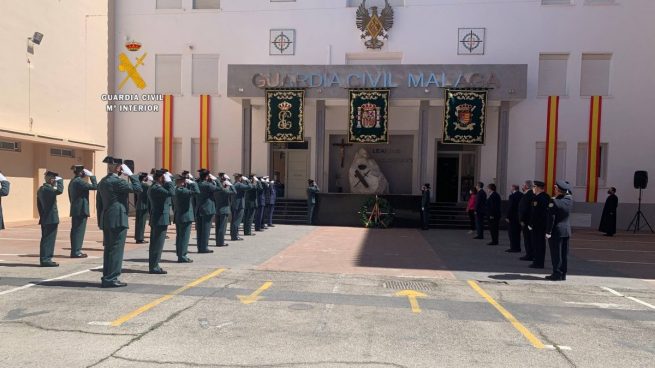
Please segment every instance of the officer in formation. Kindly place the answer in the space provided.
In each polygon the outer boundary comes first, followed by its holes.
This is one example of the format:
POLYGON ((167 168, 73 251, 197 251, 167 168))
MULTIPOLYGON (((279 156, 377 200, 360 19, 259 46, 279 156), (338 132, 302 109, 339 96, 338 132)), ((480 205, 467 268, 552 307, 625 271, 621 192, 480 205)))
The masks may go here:
POLYGON ((313 224, 313 217, 314 211, 316 204, 316 196, 319 192, 319 188, 313 179, 308 179, 307 197, 308 211, 308 224, 311 225, 313 224))
POLYGON ((263 219, 263 215, 265 204, 265 191, 268 190, 268 184, 266 183, 264 177, 258 180, 256 191, 256 206, 254 220, 255 231, 261 231, 265 230, 265 226, 262 225, 263 219))
POLYGON ((518 212, 518 216, 521 227, 525 252, 526 254, 519 259, 523 261, 534 261, 534 250, 532 244, 532 235, 528 227, 530 221, 532 204, 534 200, 535 195, 533 191, 533 184, 531 180, 526 180, 522 187, 523 195, 519 201, 518 212))
POLYGON ((101 281, 101 287, 122 287, 128 285, 118 280, 121 273, 125 241, 128 228, 128 193, 141 193, 142 187, 137 176, 133 174, 129 168, 120 159, 109 156, 102 161, 108 165, 108 174, 98 184, 96 205, 97 209, 99 227, 103 232, 103 275, 101 281), (128 181, 121 179, 121 175, 127 176, 128 181))
POLYGON ((548 240, 552 266, 553 270, 551 275, 544 277, 548 280, 555 281, 561 281, 566 280, 568 252, 571 229, 569 218, 573 205, 573 199, 570 193, 571 188, 569 182, 561 180, 557 180, 555 187, 555 196, 548 205, 548 214, 546 236, 548 240))
POLYGON ((550 202, 550 197, 545 191, 545 182, 534 180, 534 189, 535 197, 532 203, 530 221, 528 228, 531 232, 532 236, 532 241, 534 256, 533 262, 528 266, 531 268, 544 269, 546 246, 546 230, 548 211, 548 205, 550 202))
POLYGON ((85 169, 83 165, 75 165, 70 168, 73 170, 74 176, 69 185, 68 190, 70 205, 70 215, 72 219, 72 225, 70 234, 71 248, 70 258, 86 258, 88 254, 82 253, 82 247, 86 230, 87 220, 90 215, 89 204, 89 191, 97 189, 97 180, 93 173, 89 170, 85 169), (84 180, 88 177, 90 179, 90 183, 84 180))
POLYGON ((160 170, 156 170, 154 176, 154 181, 148 191, 148 198, 150 206, 150 218, 149 223, 151 231, 150 233, 149 256, 149 273, 154 274, 165 274, 168 273, 159 266, 168 227, 171 222, 170 217, 170 212, 172 204, 172 199, 175 194, 175 187, 172 181, 172 174, 160 170))
MULTIPOLYGON (((269 189, 266 193, 265 203, 266 207, 265 217, 264 221, 266 222, 268 227, 274 227, 273 222, 273 216, 277 195, 277 185, 275 181, 271 180, 269 184, 269 189)), ((266 177, 267 181, 270 178, 266 177)))
POLYGON ((149 202, 147 193, 154 178, 147 173, 141 172, 138 176, 141 187, 141 193, 136 193, 137 197, 135 208, 136 212, 135 217, 135 233, 134 237, 137 244, 141 244, 145 243, 145 232, 146 222, 148 221, 149 213, 149 202))
POLYGON ((475 206, 476 230, 476 237, 473 239, 483 239, 484 229, 484 220, 486 209, 486 204, 487 196, 484 190, 484 182, 479 182, 476 186, 477 191, 476 195, 475 206))
POLYGON ((256 210, 257 210, 257 192, 258 188, 261 188, 259 181, 255 175, 251 174, 248 178, 250 182, 250 188, 246 190, 244 198, 245 202, 245 208, 243 228, 244 234, 246 236, 252 236, 257 235, 252 232, 252 227, 256 210))
MULTIPOLYGON (((234 176, 235 182, 233 186, 233 200, 231 204, 232 218, 230 229, 231 240, 236 241, 243 240, 243 238, 239 237, 239 227, 244 219, 245 211, 245 196, 246 192, 254 188, 250 182, 241 174, 235 172, 234 176)), ((244 227, 244 235, 245 233, 245 225, 244 227)))
POLYGON ((425 183, 421 189, 422 196, 421 201, 421 218, 422 230, 429 230, 429 221, 430 195, 431 197, 430 190, 430 183, 425 183))
POLYGON ((0 171, 0 230, 1 230, 5 229, 2 210, 2 197, 7 196, 9 195, 10 189, 10 183, 4 175, 0 171))
POLYGON ((219 190, 215 182, 217 178, 205 169, 199 169, 199 180, 198 184, 200 193, 197 196, 197 200, 196 204, 197 208, 197 221, 196 225, 197 229, 197 241, 198 253, 213 253, 213 250, 209 250, 209 238, 212 225, 212 221, 216 213, 216 208, 214 200, 214 193, 219 190))
POLYGON ((193 200, 200 192, 198 185, 193 179, 189 172, 183 172, 183 174, 175 176, 176 186, 174 196, 174 217, 176 228, 176 249, 177 261, 180 263, 191 263, 192 261, 188 256, 188 245, 190 238, 192 223, 195 217, 194 201, 193 200))
POLYGON ((216 214, 215 218, 216 228, 216 246, 221 247, 228 246, 225 240, 228 218, 231 212, 230 202, 231 198, 236 194, 236 192, 228 176, 224 173, 219 173, 219 189, 214 194, 214 199, 216 207, 216 214))
POLYGON ((519 185, 512 185, 512 191, 509 197, 509 204, 506 219, 508 226, 508 234, 510 242, 510 248, 506 250, 506 252, 515 253, 521 253, 521 240, 520 242, 521 232, 521 223, 519 219, 519 206, 524 194, 519 189, 519 185))
POLYGON ((43 267, 59 267, 58 263, 52 261, 55 245, 59 220, 57 204, 57 196, 62 194, 64 190, 64 185, 63 180, 58 173, 50 171, 46 171, 45 176, 45 183, 41 186, 37 192, 37 206, 40 219, 39 223, 41 227, 40 256, 40 265, 43 267))
POLYGON ((494 246, 499 244, 498 240, 499 232, 499 225, 501 213, 501 200, 500 196, 496 191, 496 185, 492 183, 488 185, 489 194, 488 198, 486 202, 486 213, 488 217, 489 229, 491 237, 491 242, 487 243, 487 245, 494 246))

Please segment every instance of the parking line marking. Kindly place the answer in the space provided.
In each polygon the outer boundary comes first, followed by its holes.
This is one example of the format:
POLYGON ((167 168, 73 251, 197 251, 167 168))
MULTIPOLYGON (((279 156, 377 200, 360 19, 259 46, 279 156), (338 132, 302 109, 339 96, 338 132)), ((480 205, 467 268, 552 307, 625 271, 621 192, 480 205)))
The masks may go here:
POLYGON ((28 288, 48 282, 53 281, 65 279, 74 276, 88 272, 92 270, 99 269, 103 268, 100 266, 96 267, 90 269, 84 270, 69 274, 37 282, 28 284, 18 287, 0 292, 0 295, 4 295, 28 288))
POLYGON ((630 296, 626 296, 610 288, 606 287, 600 287, 603 289, 617 296, 626 298, 633 301, 638 303, 655 310, 655 306, 639 299, 630 296))
POLYGON ((111 323, 111 327, 117 327, 130 320, 166 301, 181 293, 202 283, 223 273, 227 269, 221 268, 210 273, 195 280, 190 283, 143 306, 127 314, 120 317, 112 322, 111 323))
POLYGON ((262 297, 258 297, 262 292, 266 290, 272 285, 272 281, 267 281, 255 291, 251 294, 247 296, 241 295, 237 296, 241 303, 246 304, 246 305, 254 303, 262 297))
POLYGON ((497 302, 490 296, 473 280, 468 280, 468 284, 490 304, 496 308, 525 338, 537 349, 544 349, 545 345, 533 334, 523 325, 508 311, 497 302))

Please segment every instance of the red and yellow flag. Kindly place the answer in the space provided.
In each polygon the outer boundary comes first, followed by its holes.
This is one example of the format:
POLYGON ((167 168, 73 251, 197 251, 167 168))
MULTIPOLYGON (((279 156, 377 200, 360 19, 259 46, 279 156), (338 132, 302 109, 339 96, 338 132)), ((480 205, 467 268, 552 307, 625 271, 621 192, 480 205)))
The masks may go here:
POLYGON ((590 203, 597 203, 598 182, 598 178, 600 170, 600 133, 601 125, 602 97, 600 96, 592 96, 591 99, 588 150, 586 201, 590 203))
POLYGON ((200 95, 200 140, 199 149, 200 167, 209 169, 210 163, 209 147, 210 135, 210 95, 200 95))
POLYGON ((172 172, 173 142, 173 95, 165 95, 164 98, 163 110, 162 137, 162 167, 172 172))
POLYGON ((556 181, 557 152, 558 132, 558 120, 559 96, 548 96, 547 129, 546 136, 545 159, 545 175, 544 180, 546 193, 553 194, 553 187, 556 181))

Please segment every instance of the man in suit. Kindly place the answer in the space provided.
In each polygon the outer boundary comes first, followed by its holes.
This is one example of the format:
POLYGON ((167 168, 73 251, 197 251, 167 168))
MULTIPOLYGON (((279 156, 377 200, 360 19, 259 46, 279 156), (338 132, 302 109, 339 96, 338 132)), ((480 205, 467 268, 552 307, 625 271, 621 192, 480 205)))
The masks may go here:
POLYGON ((90 216, 89 205, 89 191, 97 189, 97 182, 96 178, 91 171, 86 169, 81 165, 75 165, 70 168, 74 171, 74 176, 69 185, 68 190, 70 205, 70 215, 72 219, 72 226, 70 234, 71 248, 70 258, 85 258, 88 256, 80 250, 82 249, 88 217, 90 216), (85 176, 90 178, 90 184, 84 180, 85 176))
POLYGON ((135 240, 137 244, 141 244, 145 243, 145 232, 146 222, 148 221, 149 213, 149 202, 147 193, 154 178, 152 176, 142 172, 138 177, 143 192, 137 194, 135 222, 135 240))
POLYGON ((562 180, 557 180, 555 187, 555 196, 548 205, 548 216, 546 234, 548 240, 553 270, 551 275, 545 277, 547 280, 556 281, 566 280, 568 257, 569 241, 571 233, 571 228, 569 220, 573 205, 573 199, 570 193, 571 188, 569 182, 562 180))
POLYGON ((308 224, 311 225, 313 224, 313 218, 316 202, 316 196, 319 192, 319 188, 316 184, 314 180, 308 179, 307 197, 308 213, 308 224))
POLYGON ((236 193, 231 182, 226 174, 222 173, 219 173, 219 178, 220 182, 218 184, 219 189, 214 194, 214 199, 216 206, 216 247, 222 247, 229 245, 225 242, 225 238, 227 227, 228 217, 230 213, 230 197, 236 193))
POLYGON ((245 209, 243 226, 244 236, 252 236, 257 235, 252 232, 252 227, 255 214, 257 207, 257 192, 258 188, 261 188, 258 178, 255 174, 250 174, 249 180, 251 184, 251 188, 246 191, 244 199, 245 201, 245 209))
POLYGON ((118 280, 121 273, 125 241, 129 226, 128 221, 128 199, 129 193, 140 193, 142 189, 137 176, 133 174, 129 168, 123 164, 121 159, 108 156, 102 161, 108 164, 108 174, 98 183, 96 204, 99 228, 103 231, 103 275, 101 279, 101 287, 106 288, 127 286, 127 284, 118 280), (129 181, 121 180, 120 175, 125 175, 129 181))
POLYGON ((512 191, 509 197, 509 204, 506 217, 506 220, 508 224, 508 234, 510 242, 510 248, 506 250, 506 252, 513 253, 521 253, 521 224, 519 218, 519 204, 524 194, 519 189, 519 185, 512 185, 512 191))
POLYGON ((5 229, 2 208, 2 197, 7 196, 9 195, 10 189, 10 183, 4 175, 0 171, 0 230, 1 230, 5 229))
POLYGON ((45 183, 41 186, 37 192, 37 206, 40 219, 39 223, 41 227, 40 256, 40 265, 43 267, 59 267, 58 263, 52 261, 55 245, 59 221, 57 203, 57 196, 62 194, 64 189, 63 179, 57 173, 50 171, 46 171, 45 176, 45 183))
POLYGON ((479 182, 476 187, 477 190, 475 206, 476 226, 476 231, 477 233, 475 239, 483 239, 484 221, 486 208, 486 204, 487 196, 484 190, 484 182, 479 182))
POLYGON ((173 199, 174 207, 174 217, 176 229, 176 247, 177 261, 180 263, 191 263, 192 261, 188 256, 188 247, 191 231, 191 226, 195 216, 194 214, 193 197, 197 196, 200 192, 198 185, 191 177, 190 173, 182 173, 184 174, 175 176, 176 183, 175 194, 173 199))
POLYGON ((524 246, 526 254, 518 259, 525 261, 534 261, 534 253, 532 243, 532 234, 529 228, 533 201, 535 196, 533 190, 533 184, 531 180, 526 180, 522 187, 523 195, 520 200, 518 209, 519 213, 519 219, 521 227, 521 230, 523 237, 524 246))
POLYGON ((487 206, 486 211, 488 218, 490 235, 492 240, 487 245, 493 246, 499 244, 498 240, 499 232, 499 225, 501 213, 501 200, 500 196, 496 191, 496 186, 494 183, 488 184, 489 196, 486 202, 487 206))
POLYGON ((268 196, 266 199, 266 210, 265 219, 268 227, 274 227, 273 222, 273 216, 277 195, 277 184, 275 180, 270 181, 268 196))
POLYGON ((213 199, 214 193, 219 190, 215 183, 217 178, 211 174, 207 169, 201 169, 198 171, 200 175, 198 183, 200 193, 196 197, 198 214, 197 215, 197 241, 198 253, 213 253, 213 250, 208 249, 209 238, 212 225, 212 221, 216 212, 216 207, 213 199))
POLYGON ((153 183, 147 193, 150 206, 150 217, 149 221, 150 229, 149 260, 149 274, 165 274, 168 272, 161 268, 159 264, 165 241, 168 227, 170 223, 170 212, 172 204, 172 198, 175 194, 175 187, 172 181, 172 174, 156 169, 153 183))
POLYGON ((422 196, 421 203, 421 224, 423 230, 429 230, 429 219, 430 197, 430 183, 425 183, 421 189, 422 196))
POLYGON ((531 217, 529 227, 532 234, 532 243, 534 247, 534 258, 533 263, 528 266, 531 268, 535 268, 540 269, 544 268, 546 245, 546 229, 547 221, 548 205, 550 202, 550 197, 545 191, 545 182, 534 180, 534 189, 535 197, 532 203, 531 217))
POLYGON ((616 188, 612 187, 608 190, 608 196, 605 203, 603 210, 599 227, 599 231, 605 233, 604 236, 613 236, 616 232, 616 225, 618 202, 618 198, 615 193, 616 193, 616 188))
POLYGON ((233 196, 233 200, 231 204, 232 217, 231 221, 230 230, 231 240, 234 241, 243 240, 243 238, 239 237, 239 227, 244 218, 245 204, 245 193, 253 187, 242 174, 235 173, 235 182, 233 186, 234 193, 233 196))

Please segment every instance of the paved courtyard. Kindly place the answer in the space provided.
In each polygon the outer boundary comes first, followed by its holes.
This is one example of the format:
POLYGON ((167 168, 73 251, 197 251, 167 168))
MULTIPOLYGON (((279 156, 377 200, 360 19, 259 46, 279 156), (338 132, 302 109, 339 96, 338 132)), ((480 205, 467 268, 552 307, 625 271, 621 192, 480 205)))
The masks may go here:
POLYGON ((161 262, 168 275, 148 275, 147 245, 138 245, 128 238, 122 280, 130 285, 117 289, 99 289, 103 235, 90 223, 85 246, 89 259, 69 260, 68 223, 61 223, 56 250, 59 268, 38 268, 38 226, 14 227, 0 233, 0 367, 324 367, 653 367, 655 351, 655 235, 621 233, 610 239, 588 230, 575 230, 567 282, 549 282, 542 279, 550 269, 532 270, 513 253, 505 253, 508 238, 503 235, 500 246, 487 246, 485 241, 472 240, 466 231, 397 229, 379 230, 279 225, 209 254, 195 254, 195 245, 190 247, 193 264, 176 264, 172 230, 161 262))

